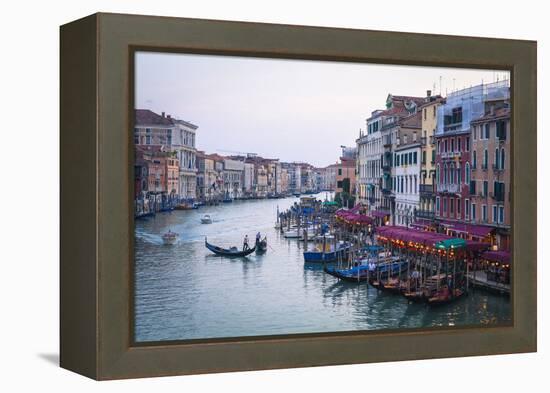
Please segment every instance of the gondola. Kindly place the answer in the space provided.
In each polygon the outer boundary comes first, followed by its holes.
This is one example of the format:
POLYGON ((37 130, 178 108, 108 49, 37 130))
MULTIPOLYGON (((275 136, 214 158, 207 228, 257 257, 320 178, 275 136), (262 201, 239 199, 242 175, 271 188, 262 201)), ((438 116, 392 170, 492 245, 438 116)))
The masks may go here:
POLYGON ((229 257, 243 257, 247 256, 252 253, 256 251, 256 246, 244 251, 240 250, 236 247, 233 247, 229 249, 225 249, 208 243, 205 237, 205 247, 217 255, 229 257))
POLYGON ((333 266, 329 266, 324 268, 324 272, 345 281, 358 283, 361 282, 366 282, 370 278, 369 273, 369 267, 366 265, 361 265, 348 269, 337 269, 333 266))
POLYGON ((435 306, 444 305, 449 303, 465 295, 465 293, 461 288, 457 288, 453 291, 449 291, 448 289, 441 291, 428 299, 428 304, 431 306, 435 306))
POLYGON ((267 238, 262 239, 264 240, 256 240, 255 249, 256 247, 256 254, 262 254, 266 252, 267 250, 267 238))

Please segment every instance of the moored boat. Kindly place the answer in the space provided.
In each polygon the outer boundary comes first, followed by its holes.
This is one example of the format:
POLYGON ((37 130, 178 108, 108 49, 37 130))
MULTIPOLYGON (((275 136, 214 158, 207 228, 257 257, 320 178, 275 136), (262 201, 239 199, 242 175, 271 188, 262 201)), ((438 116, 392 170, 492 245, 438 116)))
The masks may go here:
POLYGON ((201 223, 204 224, 211 224, 213 221, 210 215, 209 214, 205 214, 201 219, 201 223))
POLYGON ((351 244, 346 242, 340 242, 335 245, 326 243, 323 247, 323 245, 317 246, 315 250, 311 251, 305 251, 303 254, 305 263, 326 263, 335 262, 339 260, 344 260, 348 258, 349 252, 351 248, 351 244))
POLYGON ((323 269, 328 274, 338 278, 345 281, 354 282, 366 282, 370 277, 370 271, 368 265, 359 265, 353 267, 349 269, 338 269, 332 266, 328 266, 323 269))

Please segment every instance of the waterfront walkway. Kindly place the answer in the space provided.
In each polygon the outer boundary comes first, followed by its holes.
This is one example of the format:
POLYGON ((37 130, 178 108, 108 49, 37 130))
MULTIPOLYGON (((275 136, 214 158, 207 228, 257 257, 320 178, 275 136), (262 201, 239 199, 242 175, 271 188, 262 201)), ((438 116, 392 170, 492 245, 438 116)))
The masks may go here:
POLYGON ((469 278, 470 286, 483 288, 494 291, 499 293, 503 293, 510 294, 510 285, 488 280, 487 275, 485 271, 476 271, 469 273, 469 278))

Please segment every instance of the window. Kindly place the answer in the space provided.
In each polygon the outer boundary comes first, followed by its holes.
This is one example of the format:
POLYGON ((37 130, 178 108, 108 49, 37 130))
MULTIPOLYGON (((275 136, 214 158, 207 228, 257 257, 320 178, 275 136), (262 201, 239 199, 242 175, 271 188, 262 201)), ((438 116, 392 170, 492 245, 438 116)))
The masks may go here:
POLYGON ((471 180, 470 183, 470 195, 475 195, 476 193, 476 182, 475 180, 471 180))
POLYGON ((487 222, 487 207, 486 205, 482 205, 482 220, 483 222, 487 222))
POLYGON ((423 113, 424 120, 427 120, 427 108, 424 108, 423 113))
POLYGON ((498 121, 496 124, 496 139, 501 140, 506 140, 506 121, 498 121))
POLYGON ((447 198, 443 198, 443 211, 444 215, 446 214, 447 210, 447 198))
POLYGON ((438 183, 442 183, 440 168, 440 164, 437 164, 436 169, 436 179, 440 182, 438 183))
POLYGON ((469 199, 465 199, 465 207, 464 212, 465 210, 465 215, 466 219, 468 219, 470 215, 470 203, 469 199))
MULTIPOLYGON (((338 171, 338 175, 341 176, 342 174, 342 168, 339 168, 338 171)), ((339 187, 340 189, 340 186, 339 187)))
POLYGON ((447 164, 444 164, 443 182, 445 184, 449 183, 448 182, 447 169, 447 164))
POLYGON ((500 158, 500 169, 504 170, 505 166, 505 152, 504 148, 501 149, 500 158))
POLYGON ((146 135, 146 144, 149 145, 151 144, 151 137, 150 135, 146 135))
POLYGON ((489 139, 490 137, 490 125, 491 124, 487 123, 485 125, 485 134, 484 139, 489 139))
POLYGON ((449 205, 450 211, 450 216, 453 216, 454 214, 454 198, 450 198, 449 203, 450 201, 450 207, 449 205))
POLYGON ((448 150, 448 140, 445 140, 444 143, 444 151, 447 152, 448 150))
POLYGON ((483 164, 482 169, 487 169, 488 165, 488 150, 486 149, 484 149, 483 164))
POLYGON ((499 206, 499 223, 504 223, 504 206, 499 206))
POLYGON ((462 107, 452 108, 452 118, 451 122, 452 124, 461 123, 462 121, 462 107))
POLYGON ((422 164, 424 164, 425 166, 426 162, 426 151, 422 151, 422 164))
POLYGON ((476 220, 476 205, 475 203, 471 203, 471 218, 472 220, 476 220))
POLYGON ((457 218, 460 218, 461 211, 461 207, 460 198, 457 198, 456 201, 457 214, 457 218))
POLYGON ((454 141, 455 143, 454 137, 452 140, 451 138, 451 145, 450 143, 451 150, 450 148, 451 152, 453 152, 455 151, 455 145, 454 141))
POLYGON ((466 138, 465 151, 469 152, 470 150, 470 138, 469 136, 467 137, 466 138))
POLYGON ((485 198, 488 194, 488 181, 483 181, 483 196, 485 196, 485 198))
POLYGON ((439 215, 440 211, 440 199, 438 196, 436 199, 436 211, 439 215))
POLYGON ((495 149, 494 160, 494 164, 495 168, 498 168, 500 163, 499 156, 499 148, 495 149))
POLYGON ((400 166, 400 155, 396 155, 396 166, 400 166))
POLYGON ((441 141, 438 141, 437 144, 437 149, 440 154, 441 152, 441 141))
POLYGON ((492 207, 492 221, 493 223, 497 223, 498 221, 498 216, 497 207, 498 206, 494 205, 492 207))
POLYGON ((474 126, 473 129, 473 140, 476 141, 477 139, 477 130, 478 130, 477 126, 474 126))
POLYGON ((413 155, 413 163, 416 164, 417 164, 417 152, 414 152, 413 155))
POLYGON ((459 138, 461 137, 457 138, 457 151, 460 152, 461 150, 461 138, 459 138))
POLYGON ((462 180, 461 173, 461 168, 458 166, 456 170, 456 184, 460 185, 462 180))
POLYGON ((472 160, 472 169, 476 169, 477 165, 477 151, 475 150, 473 151, 472 160))
POLYGON ((436 108, 434 105, 433 110, 433 116, 435 119, 436 115, 436 108))
POLYGON ((434 149, 432 149, 431 152, 431 162, 432 164, 435 163, 435 153, 436 153, 434 149))
POLYGON ((408 160, 410 166, 413 162, 413 155, 411 151, 409 154, 408 152, 408 160))
POLYGON ((134 144, 139 145, 139 135, 134 135, 134 144))
POLYGON ((465 184, 469 185, 471 176, 470 173, 470 167, 469 163, 466 163, 465 168, 465 184))

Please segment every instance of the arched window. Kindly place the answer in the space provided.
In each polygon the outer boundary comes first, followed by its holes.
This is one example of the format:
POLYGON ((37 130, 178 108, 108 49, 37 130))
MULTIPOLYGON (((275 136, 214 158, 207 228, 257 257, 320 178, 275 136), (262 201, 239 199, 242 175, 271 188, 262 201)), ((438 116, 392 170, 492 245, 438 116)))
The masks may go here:
POLYGON ((477 168, 477 151, 475 150, 473 150, 473 155, 472 168, 475 169, 477 168))
POLYGON ((441 179, 440 164, 437 164, 436 169, 436 178, 439 182, 440 183, 441 183, 441 179))
POLYGON ((500 168, 504 170, 505 166, 505 151, 503 147, 501 150, 500 158, 501 164, 500 163, 500 168))
POLYGON ((498 168, 500 164, 499 155, 499 150, 497 147, 495 150, 494 160, 494 164, 496 168, 498 168))
POLYGON ((468 185, 469 185, 470 181, 470 164, 467 162, 465 166, 465 184, 468 185))
POLYGON ((444 164, 444 169, 443 173, 444 171, 443 182, 445 184, 447 184, 448 177, 447 170, 447 164, 444 164))
POLYGON ((460 185, 462 180, 461 175, 461 170, 459 162, 457 165, 456 174, 456 184, 460 185))
POLYGON ((488 150, 486 149, 484 149, 483 164, 483 168, 486 169, 487 169, 488 165, 488 150))
POLYGON ((455 181, 455 167, 454 163, 451 163, 450 166, 449 176, 448 183, 453 184, 455 181))

